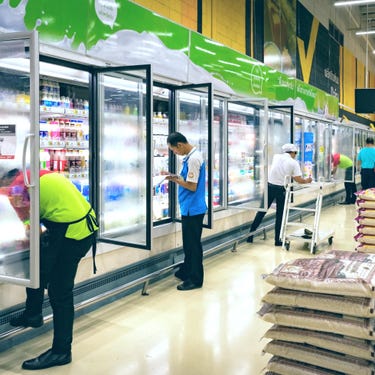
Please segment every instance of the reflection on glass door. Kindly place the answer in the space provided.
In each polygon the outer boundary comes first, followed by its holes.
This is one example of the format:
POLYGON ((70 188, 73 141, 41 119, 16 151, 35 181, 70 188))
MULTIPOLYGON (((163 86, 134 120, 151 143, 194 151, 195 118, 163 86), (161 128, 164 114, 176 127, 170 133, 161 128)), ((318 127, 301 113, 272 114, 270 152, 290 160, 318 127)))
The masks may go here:
POLYGON ((331 180, 331 132, 332 134, 331 124, 319 121, 317 127, 318 127, 317 134, 317 143, 316 147, 317 153, 317 176, 316 174, 317 181, 324 181, 326 182, 331 180))
POLYGON ((268 134, 267 151, 269 156, 269 163, 271 163, 273 155, 281 153, 281 148, 283 144, 291 142, 292 122, 293 113, 292 112, 292 107, 286 106, 287 107, 279 106, 269 106, 268 123, 268 134))
POLYGON ((153 86, 153 119, 152 123, 153 135, 153 222, 162 222, 170 217, 169 186, 168 180, 165 179, 161 172, 169 170, 169 152, 167 142, 167 138, 169 133, 170 119, 170 110, 171 92, 169 89, 159 86, 153 86))
MULTIPOLYGON (((201 85, 192 85, 179 87, 176 91, 176 131, 180 132, 185 135, 189 143, 197 147, 202 155, 206 165, 206 201, 208 209, 204 222, 204 227, 212 228, 212 154, 211 156, 212 144, 212 91, 211 84, 203 84, 201 85)), ((181 164, 182 160, 180 157, 177 161, 176 172, 181 170, 181 164)))
POLYGON ((295 117, 295 123, 294 142, 299 150, 296 159, 300 164, 302 173, 304 178, 312 177, 315 181, 317 178, 317 164, 316 145, 318 134, 318 124, 317 120, 297 115, 295 117))
POLYGON ((144 69, 134 67, 107 69, 102 69, 98 74, 98 105, 99 153, 98 157, 100 186, 99 193, 100 229, 99 237, 101 241, 151 249, 151 230, 152 224, 151 211, 151 138, 149 137, 151 126, 152 91, 150 67, 145 65, 144 69))
POLYGON ((228 128, 228 204, 236 205, 241 203, 250 202, 251 207, 258 208, 262 207, 262 199, 264 191, 264 174, 265 156, 264 151, 266 134, 267 130, 265 124, 266 119, 268 112, 261 107, 252 104, 239 102, 228 102, 228 119, 227 117, 228 128))
MULTIPOLYGON (((268 171, 270 170, 273 158, 276 154, 280 154, 282 151, 282 145, 286 144, 291 142, 292 134, 293 107, 287 106, 269 106, 268 121, 267 151, 268 155, 268 171)), ((298 127, 294 134, 299 134, 298 127)))
POLYGON ((37 34, 17 34, 0 35, 0 175, 0 280, 33 287, 38 287, 39 281, 39 198, 38 194, 39 178, 37 146, 39 139, 36 127, 38 123, 38 101, 39 97, 38 88, 38 47, 37 34))
POLYGON ((213 108, 214 114, 212 132, 213 166, 213 207, 217 209, 224 206, 223 198, 224 188, 224 161, 226 157, 224 150, 224 143, 226 139, 224 135, 224 106, 225 102, 223 100, 215 99, 213 108))

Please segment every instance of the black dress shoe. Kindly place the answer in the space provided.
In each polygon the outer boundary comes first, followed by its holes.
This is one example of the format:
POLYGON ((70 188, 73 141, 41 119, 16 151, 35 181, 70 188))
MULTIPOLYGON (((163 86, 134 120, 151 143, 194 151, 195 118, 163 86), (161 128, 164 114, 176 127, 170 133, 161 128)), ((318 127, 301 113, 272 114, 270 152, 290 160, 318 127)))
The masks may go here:
POLYGON ((42 314, 38 314, 33 316, 28 316, 23 313, 23 314, 18 317, 14 318, 9 321, 10 325, 16 327, 30 327, 35 328, 39 327, 43 325, 43 318, 42 314))
POLYGON ((275 241, 274 246, 280 247, 281 245, 282 247, 282 241, 275 241))
POLYGON ((202 285, 195 284, 189 281, 185 282, 177 286, 177 289, 181 291, 185 291, 190 290, 197 289, 202 287, 202 285))
POLYGON ((253 243, 253 236, 249 236, 246 241, 248 243, 253 243))
POLYGON ((32 370, 44 369, 56 366, 64 365, 70 363, 72 359, 71 353, 59 354, 53 353, 51 348, 49 350, 37 357, 23 362, 22 367, 23 369, 32 370))

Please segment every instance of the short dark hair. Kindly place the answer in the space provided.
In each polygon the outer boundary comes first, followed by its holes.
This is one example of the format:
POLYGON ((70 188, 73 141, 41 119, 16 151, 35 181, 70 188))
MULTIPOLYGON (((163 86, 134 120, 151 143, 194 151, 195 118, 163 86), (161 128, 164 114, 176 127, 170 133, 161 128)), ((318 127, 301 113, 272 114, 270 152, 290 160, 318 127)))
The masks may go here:
POLYGON ((188 143, 188 142, 185 136, 182 134, 178 132, 174 132, 170 134, 169 135, 167 138, 167 143, 171 145, 172 146, 177 146, 178 143, 188 143))
POLYGON ((366 140, 366 144, 374 144, 374 139, 372 137, 368 137, 366 140))
POLYGON ((20 170, 16 168, 12 169, 5 173, 2 177, 2 179, 12 179, 14 178, 19 174, 20 170))

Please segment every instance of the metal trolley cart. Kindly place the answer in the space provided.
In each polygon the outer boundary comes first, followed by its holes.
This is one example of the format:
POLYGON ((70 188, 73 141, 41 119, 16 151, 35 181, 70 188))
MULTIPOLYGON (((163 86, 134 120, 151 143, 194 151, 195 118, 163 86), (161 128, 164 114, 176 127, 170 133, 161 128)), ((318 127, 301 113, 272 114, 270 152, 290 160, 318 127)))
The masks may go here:
POLYGON ((330 246, 333 242, 334 231, 320 231, 319 228, 320 217, 323 195, 323 187, 322 183, 309 185, 309 187, 304 188, 299 185, 293 185, 290 181, 290 176, 286 181, 285 186, 286 190, 284 210, 282 220, 281 233, 282 247, 289 251, 291 240, 296 240, 311 244, 310 245, 310 250, 311 254, 315 254, 318 246, 322 241, 327 240, 330 246), (292 198, 298 194, 308 194, 311 196, 316 196, 315 208, 299 207, 296 205, 292 205, 294 199, 292 198), (289 222, 291 211, 300 211, 311 212, 314 216, 314 220, 312 225, 300 222, 289 222), (288 227, 299 227, 299 229, 289 234, 287 232, 288 227))

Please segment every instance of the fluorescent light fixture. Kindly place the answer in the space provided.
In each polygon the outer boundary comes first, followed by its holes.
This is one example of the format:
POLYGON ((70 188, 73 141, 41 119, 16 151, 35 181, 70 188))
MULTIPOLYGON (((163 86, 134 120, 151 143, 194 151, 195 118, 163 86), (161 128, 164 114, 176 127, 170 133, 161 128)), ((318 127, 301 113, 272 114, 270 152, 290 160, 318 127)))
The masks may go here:
POLYGON ((375 0, 354 0, 352 1, 338 1, 334 3, 334 6, 344 6, 357 5, 370 4, 375 3, 375 0))
POLYGON ((375 30, 371 30, 369 31, 360 31, 356 32, 356 35, 366 35, 375 34, 375 30))

